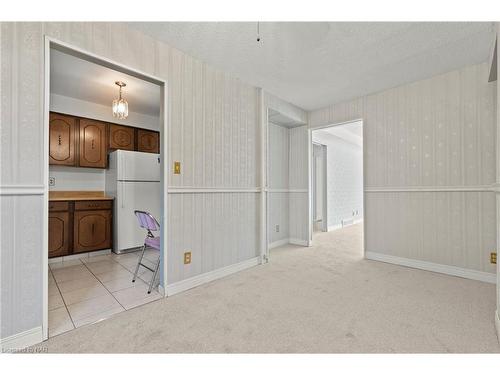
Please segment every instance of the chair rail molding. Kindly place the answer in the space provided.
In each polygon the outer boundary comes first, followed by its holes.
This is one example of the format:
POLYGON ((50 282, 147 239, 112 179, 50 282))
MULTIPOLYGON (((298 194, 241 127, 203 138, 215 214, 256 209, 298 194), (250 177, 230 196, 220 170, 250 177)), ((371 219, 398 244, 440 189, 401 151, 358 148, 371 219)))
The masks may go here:
POLYGON ((364 191, 367 193, 382 193, 405 192, 496 192, 500 193, 500 184, 493 184, 491 185, 474 185, 438 186, 420 186, 398 187, 365 187, 364 191))
POLYGON ((43 195, 45 192, 45 185, 5 185, 0 187, 0 196, 21 195, 43 195))
POLYGON ((262 189, 255 187, 196 187, 168 186, 168 194, 178 194, 201 193, 260 193, 262 189))

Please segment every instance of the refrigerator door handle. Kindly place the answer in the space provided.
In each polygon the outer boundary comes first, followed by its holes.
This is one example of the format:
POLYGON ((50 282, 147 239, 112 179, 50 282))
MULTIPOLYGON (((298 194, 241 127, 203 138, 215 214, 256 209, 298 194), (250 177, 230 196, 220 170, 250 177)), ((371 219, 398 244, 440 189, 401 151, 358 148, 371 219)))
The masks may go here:
POLYGON ((121 185, 121 207, 124 208, 124 203, 125 199, 124 194, 124 182, 123 182, 119 185, 121 185))

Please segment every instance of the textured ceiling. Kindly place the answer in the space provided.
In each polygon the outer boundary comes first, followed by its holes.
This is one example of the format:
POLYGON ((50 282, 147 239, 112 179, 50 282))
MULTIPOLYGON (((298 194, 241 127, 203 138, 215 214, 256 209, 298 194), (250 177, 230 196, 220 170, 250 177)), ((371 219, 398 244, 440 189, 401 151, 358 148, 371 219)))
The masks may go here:
POLYGON ((261 43, 256 42, 257 23, 243 22, 143 22, 130 25, 220 69, 230 73, 248 83, 265 89, 271 93, 306 110, 316 109, 335 103, 429 77, 468 65, 486 61, 493 38, 493 23, 443 22, 435 23, 343 22, 278 22, 260 23, 261 43))
POLYGON ((129 104, 129 111, 154 116, 159 116, 161 99, 160 92, 160 86, 117 71, 51 48, 50 77, 50 89, 51 93, 57 94, 103 105, 111 106, 113 99, 118 98, 119 88, 114 82, 119 81, 125 82, 127 86, 123 88, 122 95, 129 104))

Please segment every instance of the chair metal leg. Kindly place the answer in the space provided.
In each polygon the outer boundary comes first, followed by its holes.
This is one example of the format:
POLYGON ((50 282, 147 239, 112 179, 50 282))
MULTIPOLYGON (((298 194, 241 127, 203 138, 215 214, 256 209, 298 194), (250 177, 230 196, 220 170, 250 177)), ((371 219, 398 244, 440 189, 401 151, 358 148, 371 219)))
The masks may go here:
POLYGON ((150 282, 149 288, 148 290, 148 294, 150 294, 152 290, 153 285, 156 279, 158 272, 160 263, 160 259, 161 257, 159 255, 158 260, 155 269, 154 273, 150 282))
POLYGON ((136 282, 135 281, 137 277, 137 274, 143 258, 146 247, 146 244, 144 244, 142 248, 142 251, 139 259, 135 270, 134 275, 132 282, 136 282))

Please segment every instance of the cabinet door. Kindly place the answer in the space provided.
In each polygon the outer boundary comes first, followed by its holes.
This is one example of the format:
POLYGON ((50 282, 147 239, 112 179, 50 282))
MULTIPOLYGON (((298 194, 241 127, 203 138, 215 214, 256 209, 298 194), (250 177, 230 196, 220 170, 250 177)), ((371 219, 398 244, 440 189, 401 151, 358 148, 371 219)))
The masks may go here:
POLYGON ((107 158, 106 125, 102 122, 86 119, 80 119, 80 146, 79 165, 82 167, 106 168, 107 164, 107 158))
POLYGON ((69 212, 49 212, 49 257, 63 256, 68 254, 69 246, 69 212))
POLYGON ((138 145, 137 150, 142 152, 159 153, 159 133, 154 131, 150 131, 141 129, 138 129, 137 134, 138 141, 138 145))
POLYGON ((110 125, 109 140, 109 147, 112 149, 134 150, 135 146, 134 128, 112 124, 110 125))
POLYGON ((49 164, 56 165, 76 166, 75 147, 75 136, 76 120, 74 117, 50 113, 49 122, 49 164))
POLYGON ((75 211, 74 216, 74 252, 76 253, 102 249, 109 249, 111 246, 111 224, 112 216, 110 210, 94 210, 92 211, 75 211))

